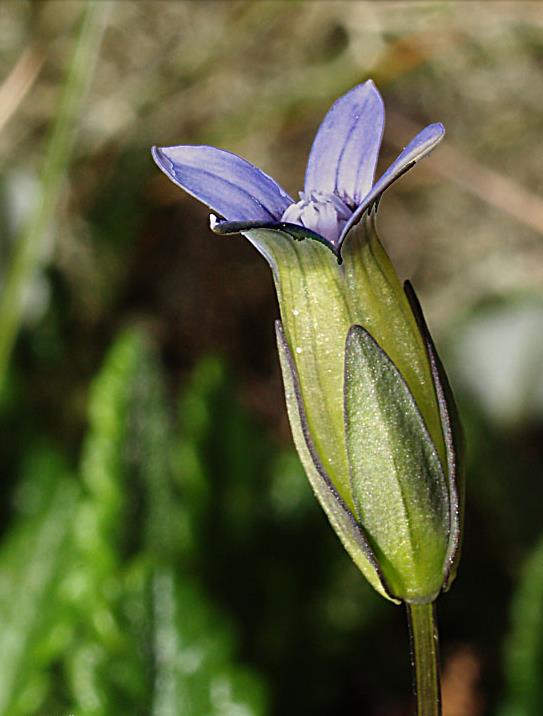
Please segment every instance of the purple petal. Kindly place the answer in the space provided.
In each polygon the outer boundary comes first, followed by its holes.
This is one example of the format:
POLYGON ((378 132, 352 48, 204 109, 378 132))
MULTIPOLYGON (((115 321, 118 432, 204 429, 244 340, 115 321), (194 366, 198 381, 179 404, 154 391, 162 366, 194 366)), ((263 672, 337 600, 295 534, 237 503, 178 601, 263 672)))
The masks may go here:
POLYGON ((441 123, 436 123, 428 126, 420 132, 416 136, 405 148, 392 164, 388 168, 365 197, 344 228, 340 239, 341 243, 352 226, 358 222, 365 211, 380 198, 383 193, 391 184, 431 151, 443 138, 445 130, 441 123))
POLYGON ((161 170, 176 184, 229 221, 270 221, 279 220, 288 206, 294 203, 292 198, 270 177, 247 161, 232 153, 209 146, 199 146, 185 145, 152 149, 153 158, 161 170))
POLYGON ((350 205, 356 206, 370 190, 372 185, 384 127, 384 106, 380 95, 373 82, 369 80, 363 84, 359 85, 336 101, 324 119, 314 140, 307 166, 305 180, 305 193, 316 191, 335 193, 350 205))

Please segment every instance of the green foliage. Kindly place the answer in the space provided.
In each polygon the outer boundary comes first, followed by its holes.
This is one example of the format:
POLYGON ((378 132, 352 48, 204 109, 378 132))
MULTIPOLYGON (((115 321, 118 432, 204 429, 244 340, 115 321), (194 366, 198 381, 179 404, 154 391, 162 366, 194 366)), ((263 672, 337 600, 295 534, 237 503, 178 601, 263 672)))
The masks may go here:
POLYGON ((75 712, 86 714, 109 714, 118 712, 167 714, 171 713, 204 714, 241 713, 263 714, 262 699, 258 683, 233 664, 233 640, 216 617, 206 598, 184 572, 183 558, 187 556, 181 495, 173 481, 170 456, 175 436, 164 398, 164 392, 155 357, 139 333, 127 333, 115 344, 93 389, 90 400, 90 426, 82 461, 82 476, 87 490, 76 521, 82 571, 74 576, 74 608, 78 611, 79 632, 66 662, 75 712), (251 684, 246 694, 238 684, 251 684))
POLYGON ((540 541, 526 561, 522 570, 522 575, 511 604, 511 625, 505 644, 505 693, 504 704, 499 712, 500 716, 539 716, 543 711, 543 682, 541 676, 543 672, 543 541, 540 541))
POLYGON ((140 367, 139 357, 144 348, 139 334, 127 333, 116 342, 92 388, 89 400, 89 431, 85 442, 81 464, 81 475, 85 491, 74 520, 74 529, 77 555, 67 585, 67 597, 70 601, 76 625, 74 640, 66 655, 66 673, 75 711, 90 716, 112 713, 117 708, 144 714, 148 679, 145 655, 145 612, 143 608, 146 580, 145 567, 135 555, 128 559, 128 528, 133 517, 131 512, 134 487, 129 479, 126 458, 131 402, 140 367))
POLYGON ((210 607, 205 595, 193 585, 177 577, 171 568, 157 570, 154 577, 153 590, 154 621, 153 625, 155 664, 152 716, 200 716, 204 714, 211 716, 258 716, 266 712, 262 688, 257 679, 247 671, 235 666, 232 634, 225 628, 224 622, 210 607))
MULTIPOLYGON (((191 434, 180 440, 168 410, 156 357, 140 332, 126 332, 116 341, 91 389, 89 399, 89 425, 81 460, 82 492, 56 453, 44 449, 27 460, 26 474, 15 496, 20 513, 0 553, 0 649, 7 660, 0 674, 0 713, 12 716, 56 712, 61 709, 83 716, 107 716, 114 713, 260 716, 266 712, 262 684, 249 671, 236 665, 236 637, 188 569, 191 543, 187 536, 188 521, 179 482, 173 479, 173 445, 180 442, 185 455, 190 454, 191 434)), ((195 388, 187 399, 207 411, 209 396, 195 388)), ((192 485, 204 482, 194 463, 185 475, 193 474, 192 485)), ((186 496, 195 492, 188 479, 186 496)))
POLYGON ((35 712, 49 689, 52 674, 49 667, 59 658, 71 637, 71 625, 69 616, 61 603, 58 586, 64 575, 64 569, 73 552, 70 536, 79 489, 61 458, 51 449, 43 447, 36 450, 27 461, 24 474, 16 496, 17 516, 7 538, 3 542, 0 553, 0 647, 3 663, 0 673, 0 713, 12 716, 26 716, 35 712))

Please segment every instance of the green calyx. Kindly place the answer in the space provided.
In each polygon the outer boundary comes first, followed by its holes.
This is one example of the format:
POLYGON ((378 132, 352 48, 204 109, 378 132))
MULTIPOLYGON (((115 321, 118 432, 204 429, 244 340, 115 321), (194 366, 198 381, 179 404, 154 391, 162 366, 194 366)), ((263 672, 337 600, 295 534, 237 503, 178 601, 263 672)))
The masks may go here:
POLYGON ((329 476, 315 447, 312 435, 307 422, 297 370, 280 322, 275 323, 278 349, 282 371, 288 413, 295 445, 311 485, 332 526, 346 550, 362 573, 370 583, 382 596, 396 601, 387 585, 368 538, 364 530, 337 490, 329 476))
POLYGON ((448 543, 449 521, 449 499, 445 475, 435 448, 413 397, 397 368, 365 329, 354 324, 347 337, 345 360, 345 429, 353 495, 357 517, 369 533, 378 560, 388 578, 392 591, 408 601, 432 601, 440 591, 443 583, 443 568, 448 543))
POLYGON ((281 231, 257 228, 245 234, 267 259, 273 271, 283 325, 277 335, 290 421, 296 446, 314 490, 339 537, 358 567, 380 593, 395 600, 420 601, 432 600, 453 576, 458 551, 461 507, 456 476, 456 461, 449 456, 456 446, 436 354, 412 294, 405 293, 378 238, 373 217, 366 217, 348 236, 342 250, 342 264, 326 246, 311 239, 295 241, 281 231))

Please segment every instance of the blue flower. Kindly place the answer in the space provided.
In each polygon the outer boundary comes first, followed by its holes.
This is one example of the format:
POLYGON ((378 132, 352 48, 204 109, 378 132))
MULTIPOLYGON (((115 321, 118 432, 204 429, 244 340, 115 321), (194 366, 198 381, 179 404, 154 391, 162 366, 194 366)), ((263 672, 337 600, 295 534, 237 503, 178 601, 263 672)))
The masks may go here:
POLYGON ((374 176, 384 128, 384 107, 382 99, 373 82, 369 81, 359 85, 336 101, 321 124, 313 143, 306 170, 304 188, 297 203, 269 176, 247 161, 232 153, 215 147, 186 145, 153 148, 153 156, 160 169, 176 184, 209 207, 222 218, 212 220, 212 228, 219 233, 231 233, 260 228, 281 230, 296 239, 300 238, 300 227, 304 228, 304 237, 311 237, 327 245, 339 259, 342 245, 350 229, 357 224, 366 211, 376 204, 385 190, 398 178, 435 147, 445 133, 441 123, 430 124, 416 136, 374 184, 374 176))
POLYGON ((294 441, 312 488, 349 555, 376 590, 393 601, 429 602, 452 582, 458 562, 462 523, 463 482, 460 455, 461 442, 452 395, 411 285, 402 286, 376 233, 376 206, 387 187, 436 146, 445 132, 441 124, 430 124, 415 137, 375 184, 374 175, 384 127, 384 103, 371 80, 355 87, 333 105, 317 132, 307 165, 304 189, 296 203, 273 179, 237 155, 210 146, 181 146, 152 149, 155 161, 171 180, 215 211, 210 225, 219 234, 242 232, 261 253, 272 267, 281 316, 276 332, 287 405, 294 441))

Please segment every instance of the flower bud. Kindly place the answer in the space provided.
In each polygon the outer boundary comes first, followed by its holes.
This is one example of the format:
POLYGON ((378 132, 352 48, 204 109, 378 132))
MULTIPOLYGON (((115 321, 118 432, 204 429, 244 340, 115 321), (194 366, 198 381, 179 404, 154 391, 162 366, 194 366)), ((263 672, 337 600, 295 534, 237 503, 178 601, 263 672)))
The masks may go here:
POLYGON ((277 336, 289 416, 296 446, 314 490, 342 542, 361 571, 380 593, 391 598, 414 602, 432 601, 449 582, 460 539, 459 490, 457 483, 456 447, 451 425, 453 408, 448 388, 411 286, 404 291, 376 234, 374 216, 365 218, 350 234, 342 252, 342 265, 325 246, 311 240, 295 242, 278 232, 261 229, 246 234, 267 257, 273 268, 281 315, 277 336))
POLYGON ((431 124, 419 132, 375 183, 374 176, 384 124, 384 103, 370 79, 336 101, 321 124, 311 150, 299 203, 294 201, 272 178, 239 156, 215 147, 185 145, 152 149, 155 160, 172 181, 223 217, 211 216, 211 227, 217 234, 243 233, 267 260, 273 272, 282 320, 277 325, 277 338, 289 416, 295 443, 311 484, 335 531, 360 570, 381 594, 394 601, 429 602, 453 580, 459 555, 463 493, 459 455, 461 441, 453 398, 411 284, 402 287, 375 231, 375 214, 383 192, 438 144, 445 131, 440 123, 431 124))

